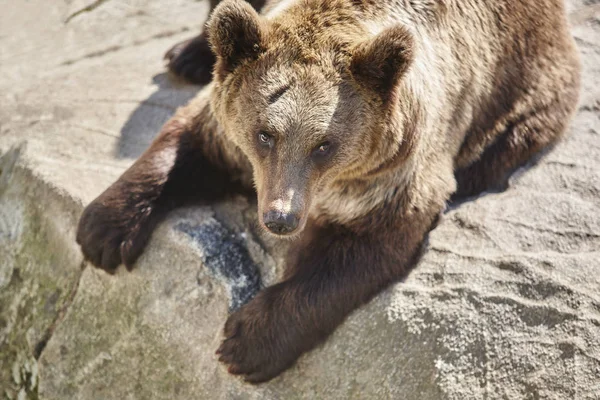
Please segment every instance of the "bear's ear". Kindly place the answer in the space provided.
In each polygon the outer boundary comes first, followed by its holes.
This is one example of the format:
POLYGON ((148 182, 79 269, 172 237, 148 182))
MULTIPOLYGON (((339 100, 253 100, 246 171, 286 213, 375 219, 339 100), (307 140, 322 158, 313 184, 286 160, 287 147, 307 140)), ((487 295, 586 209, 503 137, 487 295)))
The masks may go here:
POLYGON ((365 88, 376 92, 384 102, 388 101, 401 76, 407 71, 413 59, 413 51, 414 41, 412 36, 405 27, 399 25, 387 29, 367 41, 360 43, 354 48, 350 65, 350 71, 354 79, 365 88))
POLYGON ((264 31, 263 24, 258 14, 246 1, 236 0, 225 0, 216 7, 207 24, 208 39, 217 59, 215 71, 218 78, 223 78, 225 74, 229 73, 244 60, 253 57, 257 57, 262 50, 264 39, 264 31))

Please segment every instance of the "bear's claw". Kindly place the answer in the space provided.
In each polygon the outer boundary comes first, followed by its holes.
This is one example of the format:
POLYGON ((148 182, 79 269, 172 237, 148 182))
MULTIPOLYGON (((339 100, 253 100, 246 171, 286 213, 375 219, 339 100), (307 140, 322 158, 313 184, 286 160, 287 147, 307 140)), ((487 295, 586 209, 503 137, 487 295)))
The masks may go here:
POLYGON ((252 383, 258 383, 267 381, 275 377, 291 366, 300 354, 295 343, 295 324, 285 318, 280 318, 278 313, 264 301, 266 297, 259 294, 255 299, 231 315, 225 325, 224 332, 225 338, 216 353, 219 357, 219 361, 227 365, 229 373, 242 376, 245 381, 252 383), (275 342, 271 338, 278 338, 275 342))
POLYGON ((113 274, 121 263, 125 263, 127 268, 131 269, 133 265, 143 250, 149 235, 145 231, 147 218, 140 218, 140 215, 133 214, 129 215, 126 211, 113 208, 95 200, 84 211, 78 226, 76 239, 82 250, 85 259, 95 266, 113 274), (130 224, 134 220, 138 221, 134 224, 130 224))

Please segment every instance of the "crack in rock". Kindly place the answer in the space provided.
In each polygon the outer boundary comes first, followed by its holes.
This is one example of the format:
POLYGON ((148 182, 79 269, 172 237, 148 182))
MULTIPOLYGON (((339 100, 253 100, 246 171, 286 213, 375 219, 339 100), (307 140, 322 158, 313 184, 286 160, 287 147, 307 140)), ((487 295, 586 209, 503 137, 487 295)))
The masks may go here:
POLYGON ((43 352, 57 327, 63 320, 69 308, 73 302, 78 291, 79 287, 86 265, 85 260, 81 266, 79 275, 75 281, 68 296, 65 300, 52 322, 42 337, 35 346, 33 354, 35 360, 39 360, 43 352))
POLYGON ((96 9, 108 0, 97 0, 92 3, 86 6, 75 11, 67 16, 64 22, 66 24, 76 17, 84 13, 90 12, 96 9))
POLYGON ((104 55, 116 52, 126 48, 140 46, 154 40, 171 37, 190 30, 186 27, 185 27, 177 30, 171 30, 160 32, 143 39, 135 40, 129 44, 125 45, 113 45, 106 48, 88 53, 78 58, 64 61, 59 65, 63 66, 69 66, 87 59, 92 59, 104 56, 104 55))

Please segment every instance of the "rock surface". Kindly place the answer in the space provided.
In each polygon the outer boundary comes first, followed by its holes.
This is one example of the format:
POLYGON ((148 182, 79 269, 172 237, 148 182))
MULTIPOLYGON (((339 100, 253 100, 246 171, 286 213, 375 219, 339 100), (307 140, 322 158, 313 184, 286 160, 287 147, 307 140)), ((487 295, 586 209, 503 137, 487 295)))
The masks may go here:
POLYGON ((112 182, 143 151, 176 107, 188 101, 200 88, 175 83, 164 74, 160 56, 174 43, 193 35, 206 16, 207 3, 187 0, 161 1, 76 0, 56 1, 33 0, 0 4, 0 398, 17 399, 333 399, 366 398, 441 399, 600 399, 600 1, 569 0, 567 4, 584 65, 583 91, 580 107, 568 138, 537 165, 514 177, 507 192, 486 195, 451 208, 431 235, 424 257, 406 281, 396 285, 353 314, 323 346, 302 357, 294 368, 269 383, 252 387, 227 374, 214 355, 227 313, 277 277, 277 251, 252 231, 253 208, 244 198, 211 208, 201 207, 176 211, 157 231, 135 270, 110 276, 85 265, 74 241, 74 229, 82 208, 112 182))

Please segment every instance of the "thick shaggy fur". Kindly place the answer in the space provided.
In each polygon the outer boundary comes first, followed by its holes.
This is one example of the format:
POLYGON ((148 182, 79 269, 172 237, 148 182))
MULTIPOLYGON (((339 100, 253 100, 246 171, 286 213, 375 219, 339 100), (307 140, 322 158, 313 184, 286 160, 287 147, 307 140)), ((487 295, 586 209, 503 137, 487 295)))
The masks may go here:
POLYGON ((354 310, 392 283, 404 278, 419 256, 420 247, 451 196, 469 196, 485 190, 505 188, 510 174, 539 152, 560 140, 577 102, 580 68, 573 40, 569 34, 562 2, 558 0, 485 1, 481 0, 287 0, 267 2, 261 16, 249 4, 238 0, 226 0, 215 8, 204 36, 192 40, 214 50, 214 58, 200 58, 193 48, 180 50, 179 57, 186 57, 189 76, 214 64, 214 80, 194 101, 178 111, 146 153, 112 186, 84 210, 77 238, 86 257, 97 266, 112 272, 122 262, 130 268, 142 251, 155 224, 171 208, 189 200, 215 201, 231 192, 256 190, 261 223, 271 215, 293 215, 292 244, 282 282, 266 289, 230 317, 225 326, 225 338, 218 352, 231 373, 240 374, 253 383, 271 379, 293 364, 298 357, 321 342, 354 310))

